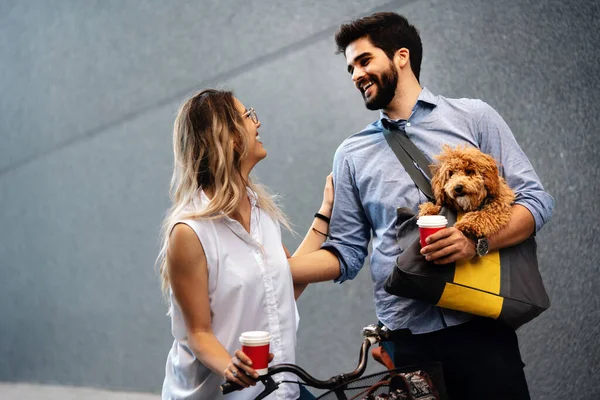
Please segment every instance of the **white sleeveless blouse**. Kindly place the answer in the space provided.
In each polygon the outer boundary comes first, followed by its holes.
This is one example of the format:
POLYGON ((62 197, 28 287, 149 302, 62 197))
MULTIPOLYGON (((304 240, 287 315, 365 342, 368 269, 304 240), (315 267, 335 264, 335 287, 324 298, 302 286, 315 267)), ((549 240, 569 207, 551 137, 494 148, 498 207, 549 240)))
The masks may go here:
MULTIPOLYGON (((206 255, 208 270, 209 294, 213 333, 231 355, 241 347, 238 340, 241 332, 256 330, 269 331, 271 335, 271 351, 275 356, 271 365, 281 363, 295 363, 297 312, 290 269, 282 244, 280 224, 257 206, 254 193, 250 193, 251 207, 250 234, 245 230, 239 222, 226 216, 215 220, 180 220, 193 229, 203 246, 206 255)), ((172 291, 170 312, 172 332, 175 339, 167 359, 165 378, 162 391, 162 399, 210 399, 238 400, 255 398, 265 387, 261 384, 223 396, 218 386, 225 381, 199 362, 188 347, 186 329, 182 313, 172 291)), ((266 399, 297 399, 300 394, 296 384, 282 384, 278 390, 266 399)), ((209 200, 204 192, 200 191, 185 211, 198 211, 207 206, 209 200)), ((273 379, 297 381, 296 376, 289 374, 279 374, 273 379)))

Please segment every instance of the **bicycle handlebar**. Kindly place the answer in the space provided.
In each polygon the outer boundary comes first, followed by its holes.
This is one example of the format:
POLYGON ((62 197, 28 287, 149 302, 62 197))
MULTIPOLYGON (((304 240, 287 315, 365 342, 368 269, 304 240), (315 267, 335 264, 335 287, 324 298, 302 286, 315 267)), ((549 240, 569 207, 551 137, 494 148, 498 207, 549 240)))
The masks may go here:
MULTIPOLYGON (((255 381, 262 381, 266 387, 265 391, 269 390, 273 391, 278 388, 278 384, 273 385, 271 376, 283 372, 289 372, 294 374, 304 381, 307 385, 319 389, 332 389, 340 385, 351 381, 359 377, 364 373, 367 363, 367 352, 371 345, 381 340, 379 336, 369 336, 364 339, 359 354, 359 362, 357 368, 352 372, 335 376, 327 380, 319 380, 313 377, 300 367, 293 364, 278 364, 269 368, 267 374, 261 376, 255 381)), ((244 387, 234 382, 227 382, 221 385, 222 394, 227 394, 237 390, 245 389, 244 387)))

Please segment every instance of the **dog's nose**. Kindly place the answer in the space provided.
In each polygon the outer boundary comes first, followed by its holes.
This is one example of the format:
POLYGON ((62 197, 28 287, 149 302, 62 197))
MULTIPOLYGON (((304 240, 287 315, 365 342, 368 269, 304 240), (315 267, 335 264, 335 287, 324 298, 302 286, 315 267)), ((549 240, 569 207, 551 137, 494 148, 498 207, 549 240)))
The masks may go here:
POLYGON ((456 185, 454 188, 455 193, 458 194, 462 194, 463 190, 463 186, 461 185, 456 185))

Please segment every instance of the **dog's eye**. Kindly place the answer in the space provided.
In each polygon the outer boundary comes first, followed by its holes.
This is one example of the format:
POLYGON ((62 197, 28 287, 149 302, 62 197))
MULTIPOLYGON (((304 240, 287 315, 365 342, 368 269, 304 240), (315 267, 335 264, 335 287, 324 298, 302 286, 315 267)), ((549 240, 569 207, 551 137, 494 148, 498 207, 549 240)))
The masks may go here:
POLYGON ((454 173, 453 171, 449 171, 448 174, 449 177, 452 177, 454 173))
POLYGON ((465 172, 466 175, 469 176, 473 175, 474 174, 474 170, 470 169, 466 169, 465 172))

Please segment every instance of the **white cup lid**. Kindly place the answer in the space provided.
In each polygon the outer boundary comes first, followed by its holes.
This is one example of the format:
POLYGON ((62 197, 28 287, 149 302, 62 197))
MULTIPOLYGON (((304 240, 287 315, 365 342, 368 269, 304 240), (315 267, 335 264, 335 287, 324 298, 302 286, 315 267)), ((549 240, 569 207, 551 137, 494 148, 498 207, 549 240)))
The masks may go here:
POLYGON ((249 345, 253 344, 257 344, 259 345, 269 343, 271 339, 269 332, 263 331, 248 331, 241 334, 239 338, 240 343, 249 345))
POLYGON ((447 226, 447 220, 445 216, 437 215, 432 215, 430 216, 423 216, 419 217, 417 221, 417 225, 421 227, 434 227, 447 226))

